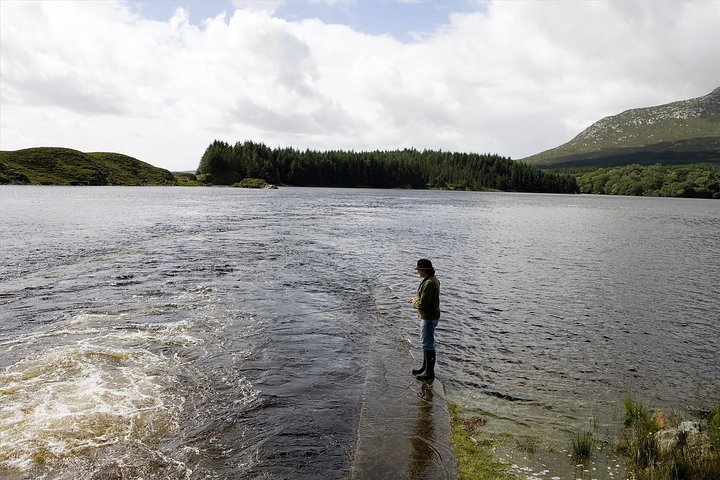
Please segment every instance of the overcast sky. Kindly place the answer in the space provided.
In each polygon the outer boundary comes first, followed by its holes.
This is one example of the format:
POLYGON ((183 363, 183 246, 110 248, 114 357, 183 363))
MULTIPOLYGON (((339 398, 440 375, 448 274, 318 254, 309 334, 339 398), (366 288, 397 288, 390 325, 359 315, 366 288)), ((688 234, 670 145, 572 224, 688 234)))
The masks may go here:
POLYGON ((701 96, 720 86, 720 1, 389 1, 344 0, 241 1, 219 0, 52 1, 0 0, 0 151, 39 146, 63 146, 85 151, 116 151, 171 170, 193 170, 212 140, 262 142, 271 147, 371 150, 409 147, 498 154, 517 159, 560 145, 600 118, 629 109, 701 96))

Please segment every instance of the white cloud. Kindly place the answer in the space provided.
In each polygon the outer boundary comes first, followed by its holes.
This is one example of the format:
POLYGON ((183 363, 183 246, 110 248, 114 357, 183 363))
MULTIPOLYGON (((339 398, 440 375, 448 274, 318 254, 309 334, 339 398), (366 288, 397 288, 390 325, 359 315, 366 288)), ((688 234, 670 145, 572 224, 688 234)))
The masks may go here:
POLYGON ((193 26, 182 8, 167 22, 150 21, 135 14, 122 2, 2 2, 0 9, 0 150, 43 145, 67 146, 86 151, 118 151, 170 169, 194 169, 208 143, 217 138, 232 142, 250 139, 276 146, 365 149, 410 147, 498 153, 518 158, 562 144, 598 118, 631 108, 703 95, 720 85, 720 2, 496 2, 484 5, 482 13, 452 14, 450 24, 414 43, 402 43, 388 36, 370 36, 340 25, 328 25, 316 20, 289 22, 272 16, 279 2, 270 8, 242 8, 193 26))
POLYGON ((285 3, 284 0, 232 0, 232 4, 236 9, 258 11, 265 12, 272 14, 285 3))

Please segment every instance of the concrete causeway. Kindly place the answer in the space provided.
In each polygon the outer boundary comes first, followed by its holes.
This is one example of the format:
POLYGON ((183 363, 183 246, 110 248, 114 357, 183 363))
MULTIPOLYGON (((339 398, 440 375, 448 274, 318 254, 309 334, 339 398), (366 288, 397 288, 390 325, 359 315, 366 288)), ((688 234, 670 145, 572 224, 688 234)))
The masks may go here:
MULTIPOLYGON (((375 335, 369 357, 363 403, 358 428, 358 435, 351 476, 353 480, 407 479, 412 480, 453 480, 458 477, 457 464, 451 441, 450 419, 442 383, 437 377, 434 381, 419 381, 411 374, 413 359, 400 348, 397 341, 382 335, 375 335)), ((442 351, 438 350, 437 374, 442 377, 442 351)))

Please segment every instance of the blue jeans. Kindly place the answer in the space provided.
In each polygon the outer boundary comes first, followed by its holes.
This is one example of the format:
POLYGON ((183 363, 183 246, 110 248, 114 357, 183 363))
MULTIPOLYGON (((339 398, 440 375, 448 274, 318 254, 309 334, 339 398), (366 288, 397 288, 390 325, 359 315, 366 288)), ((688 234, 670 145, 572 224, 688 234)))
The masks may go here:
POLYGON ((435 350, 435 334, 434 336, 435 329, 438 323, 438 320, 421 320, 421 343, 424 350, 435 350))

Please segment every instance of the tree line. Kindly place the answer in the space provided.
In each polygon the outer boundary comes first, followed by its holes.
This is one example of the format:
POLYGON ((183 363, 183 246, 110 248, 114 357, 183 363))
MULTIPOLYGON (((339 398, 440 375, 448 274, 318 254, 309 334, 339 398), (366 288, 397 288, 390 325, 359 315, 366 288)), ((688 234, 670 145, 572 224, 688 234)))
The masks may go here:
POLYGON ((691 198, 711 198, 720 199, 720 166, 712 165, 671 166, 658 164, 647 166, 634 164, 621 167, 611 168, 603 168, 584 173, 578 172, 578 183, 581 193, 641 196, 682 197, 691 198))
POLYGON ((205 150, 197 170, 198 178, 207 183, 219 185, 230 185, 246 178, 259 178, 271 183, 298 186, 360 187, 383 188, 435 188, 465 190, 492 190, 553 193, 575 193, 579 191, 575 177, 571 174, 547 172, 527 164, 492 154, 462 153, 411 149, 361 152, 337 150, 326 151, 302 150, 291 148, 270 148, 261 143, 246 141, 232 145, 215 139, 205 150))

